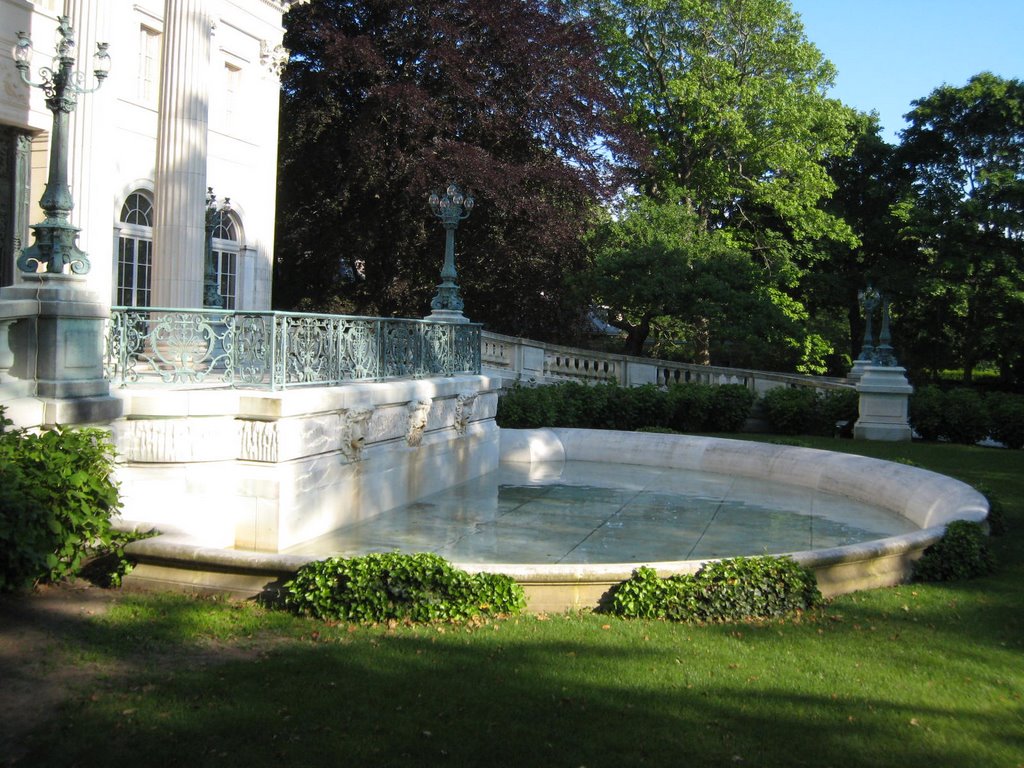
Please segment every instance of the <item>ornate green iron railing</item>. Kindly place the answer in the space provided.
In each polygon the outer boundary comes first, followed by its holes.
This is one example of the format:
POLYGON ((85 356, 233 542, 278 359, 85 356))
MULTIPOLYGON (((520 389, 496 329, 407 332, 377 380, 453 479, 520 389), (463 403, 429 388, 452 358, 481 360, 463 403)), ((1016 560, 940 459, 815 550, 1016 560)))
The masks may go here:
POLYGON ((479 324, 282 312, 113 307, 107 331, 104 365, 105 375, 114 385, 151 384, 209 385, 276 390, 300 386, 324 386, 351 382, 481 373, 481 328, 479 324))

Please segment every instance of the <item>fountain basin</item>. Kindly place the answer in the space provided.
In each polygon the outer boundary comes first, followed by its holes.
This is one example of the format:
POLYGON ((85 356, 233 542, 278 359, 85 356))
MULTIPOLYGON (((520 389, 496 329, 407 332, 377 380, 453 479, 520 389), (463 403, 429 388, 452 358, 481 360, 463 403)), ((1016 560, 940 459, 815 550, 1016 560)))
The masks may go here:
MULTIPOLYGON (((678 469, 768 481, 831 494, 883 508, 913 524, 910 532, 855 544, 787 553, 815 572, 821 590, 826 596, 903 582, 909 577, 912 561, 941 536, 947 522, 957 519, 984 521, 988 510, 985 497, 965 484, 930 471, 864 457, 791 446, 707 437, 566 429, 504 430, 500 433, 500 461, 504 464, 545 464, 564 462, 602 462, 678 469)), ((202 547, 182 537, 163 536, 130 545, 129 551, 141 564, 126 580, 130 586, 167 586, 248 596, 269 590, 315 556, 250 552, 202 547)), ((628 578, 638 565, 652 566, 661 576, 695 572, 705 560, 690 560, 583 563, 458 563, 468 570, 507 573, 523 585, 531 611, 557 611, 598 606, 610 588, 628 578)))

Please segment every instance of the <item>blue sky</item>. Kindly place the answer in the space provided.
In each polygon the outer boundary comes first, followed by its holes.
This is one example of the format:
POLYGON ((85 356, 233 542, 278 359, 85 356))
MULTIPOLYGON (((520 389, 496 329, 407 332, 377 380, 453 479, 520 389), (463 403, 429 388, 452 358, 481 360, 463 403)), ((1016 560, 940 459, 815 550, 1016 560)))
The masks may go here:
POLYGON ((790 0, 795 11, 801 15, 807 36, 839 70, 832 96, 863 112, 878 111, 885 139, 896 144, 898 132, 906 125, 902 115, 911 110, 910 101, 924 97, 941 84, 964 85, 972 75, 988 70, 1003 78, 1024 79, 1024 0, 790 0))

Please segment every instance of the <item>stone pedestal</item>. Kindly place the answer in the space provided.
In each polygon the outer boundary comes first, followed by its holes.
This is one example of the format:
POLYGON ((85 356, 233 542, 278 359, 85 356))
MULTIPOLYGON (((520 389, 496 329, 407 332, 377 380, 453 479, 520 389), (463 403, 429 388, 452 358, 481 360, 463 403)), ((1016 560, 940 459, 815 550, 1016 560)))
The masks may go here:
POLYGON ((883 366, 867 365, 856 388, 860 396, 859 405, 859 417, 854 426, 854 438, 861 439, 895 441, 911 440, 912 432, 908 422, 908 404, 913 388, 907 381, 904 368, 896 366, 883 366))
POLYGON ((847 378, 858 383, 863 375, 866 368, 869 366, 874 365, 871 360, 858 359, 853 362, 852 367, 847 376, 847 378))
POLYGON ((0 290, 0 303, 9 310, 4 312, 7 329, 4 359, 3 391, 5 396, 34 397, 43 404, 41 424, 74 424, 109 420, 121 415, 121 401, 110 397, 108 383, 103 374, 104 322, 110 310, 95 294, 85 288, 85 278, 69 275, 31 275, 23 276, 25 283, 0 290))

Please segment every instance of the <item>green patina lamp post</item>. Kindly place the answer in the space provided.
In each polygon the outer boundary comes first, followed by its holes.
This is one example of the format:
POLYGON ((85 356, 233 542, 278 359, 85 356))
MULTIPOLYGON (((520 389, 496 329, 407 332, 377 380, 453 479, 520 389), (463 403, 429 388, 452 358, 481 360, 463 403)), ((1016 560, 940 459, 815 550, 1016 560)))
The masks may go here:
POLYGON ((865 321, 865 330, 861 350, 857 359, 861 361, 872 361, 874 352, 872 323, 874 312, 880 301, 880 293, 869 284, 866 289, 859 292, 858 297, 864 309, 865 321))
POLYGON ((219 289, 217 271, 213 254, 213 234, 221 222, 221 217, 227 215, 230 210, 230 198, 225 197, 220 202, 214 194, 212 187, 208 187, 206 202, 205 229, 205 262, 204 283, 203 306, 209 308, 224 308, 224 298, 219 289))
POLYGON ((432 211, 441 221, 446 233, 446 243, 444 263, 440 274, 442 282, 438 285, 436 294, 431 303, 432 312, 428 319, 444 320, 458 322, 468 322, 462 313, 464 304, 459 294, 455 264, 455 231, 461 221, 469 217, 475 202, 472 196, 464 194, 455 183, 450 183, 443 196, 435 192, 430 195, 429 204, 432 211))
POLYGON ((107 43, 98 43, 93 59, 93 74, 97 80, 94 88, 85 88, 86 77, 83 72, 75 71, 75 33, 67 16, 59 16, 57 29, 59 37, 51 66, 40 68, 41 82, 33 82, 29 75, 33 44, 28 34, 19 31, 13 52, 15 64, 24 82, 30 86, 41 88, 46 96, 46 105, 53 115, 48 181, 40 203, 45 215, 44 221, 31 227, 36 244, 22 250, 17 260, 18 269, 26 273, 64 274, 66 270, 78 275, 88 273, 90 264, 87 254, 79 249, 76 243, 80 229, 70 224, 69 216, 74 204, 68 182, 68 150, 70 113, 77 107, 77 96, 98 90, 109 73, 110 63, 107 43))

